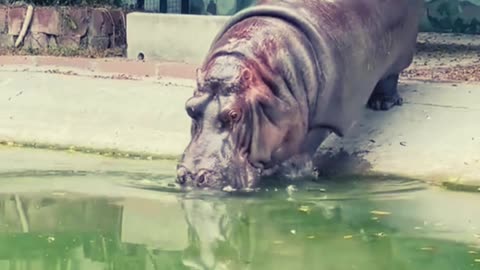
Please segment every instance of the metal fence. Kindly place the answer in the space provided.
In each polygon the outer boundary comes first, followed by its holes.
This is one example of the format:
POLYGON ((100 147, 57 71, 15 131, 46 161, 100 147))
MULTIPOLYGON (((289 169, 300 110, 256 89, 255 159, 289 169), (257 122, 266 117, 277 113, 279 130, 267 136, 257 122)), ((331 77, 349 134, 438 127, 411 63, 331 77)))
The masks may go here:
MULTIPOLYGON (((133 11, 160 13, 188 14, 203 15, 232 15, 241 10, 247 7, 255 4, 258 0, 22 0, 21 2, 33 3, 38 6, 73 6, 80 5, 95 6, 104 5, 122 7, 128 10, 133 11)), ((480 34, 480 0, 424 0, 426 4, 426 12, 421 23, 421 30, 423 31, 480 34)), ((0 0, 0 4, 7 4, 21 1, 19 0, 0 0)))
POLYGON ((128 1, 127 5, 135 9, 147 12, 164 13, 186 14, 205 15, 231 15, 243 9, 256 3, 256 0, 182 0, 125 0, 128 1))
MULTIPOLYGON (((480 34, 480 0, 424 0, 426 4, 426 12, 421 24, 421 31, 464 33, 471 34, 480 34)), ((160 0, 122 0, 125 1, 131 1, 127 4, 133 9, 144 12, 167 13, 185 14, 208 15, 232 15, 241 10, 247 7, 255 4, 258 0, 160 0)))

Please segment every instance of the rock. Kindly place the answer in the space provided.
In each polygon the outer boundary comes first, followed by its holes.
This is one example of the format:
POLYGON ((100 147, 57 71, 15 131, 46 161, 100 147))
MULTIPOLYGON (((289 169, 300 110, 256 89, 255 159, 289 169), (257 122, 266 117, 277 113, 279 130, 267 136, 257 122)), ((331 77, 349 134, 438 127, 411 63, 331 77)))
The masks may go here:
POLYGON ((112 46, 119 47, 125 47, 126 45, 126 20, 124 12, 121 10, 110 10, 110 13, 112 17, 114 24, 114 29, 111 42, 112 46))
POLYGON ((8 34, 11 35, 19 35, 20 31, 22 27, 23 23, 26 13, 26 7, 11 7, 8 11, 8 24, 7 22, 8 30, 8 34))
POLYGON ((12 36, 5 33, 0 33, 0 48, 5 48, 10 47, 14 45, 14 38, 12 36))
POLYGON ((8 19, 7 14, 8 16, 8 10, 6 6, 0 6, 0 34, 5 33, 6 33, 8 29, 7 28, 7 23, 8 19))
POLYGON ((44 49, 48 47, 49 39, 48 35, 44 33, 40 33, 30 32, 26 37, 24 41, 24 47, 36 49, 44 49))
POLYGON ((96 36, 108 36, 112 34, 113 34, 113 19, 110 13, 107 9, 101 8, 97 8, 99 9, 93 9, 91 15, 91 20, 89 30, 89 35, 93 37, 96 36))
POLYGON ((96 37, 91 37, 89 40, 89 48, 95 49, 98 50, 103 50, 109 48, 110 42, 110 37, 106 36, 94 36, 96 37))
POLYGON ((76 36, 81 37, 86 36, 89 25, 88 19, 90 16, 89 12, 89 8, 64 8, 61 13, 62 15, 62 35, 71 36, 76 36))
POLYGON ((51 36, 49 36, 48 41, 48 47, 50 48, 54 48, 58 47, 57 40, 56 41, 57 37, 53 35, 51 36))
POLYGON ((30 31, 34 33, 43 33, 51 35, 60 35, 61 33, 60 13, 58 12, 56 8, 52 7, 36 7, 34 10, 32 22, 30 27, 30 31))
POLYGON ((111 40, 111 36, 113 35, 114 25, 114 21, 113 17, 110 12, 106 9, 102 8, 94 9, 92 11, 90 24, 88 32, 88 40, 89 48, 100 50, 108 49, 113 43, 112 41, 117 41, 115 40, 111 40))
POLYGON ((64 35, 56 37, 56 41, 57 45, 61 47, 73 48, 77 49, 82 47, 81 44, 81 37, 77 35, 64 35))

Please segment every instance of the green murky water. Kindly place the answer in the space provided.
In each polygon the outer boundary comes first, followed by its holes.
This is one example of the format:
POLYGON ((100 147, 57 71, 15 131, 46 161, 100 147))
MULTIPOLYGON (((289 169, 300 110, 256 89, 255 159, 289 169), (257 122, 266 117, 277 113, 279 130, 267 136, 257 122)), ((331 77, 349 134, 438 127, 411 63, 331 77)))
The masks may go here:
POLYGON ((298 182, 295 189, 282 186, 268 188, 256 193, 233 196, 206 192, 181 192, 163 183, 171 182, 172 164, 153 162, 147 163, 102 159, 91 161, 85 156, 56 156, 28 155, 28 151, 6 160, 0 152, 0 207, 0 269, 37 269, 41 270, 74 269, 259 269, 356 269, 360 270, 389 269, 433 269, 437 270, 480 269, 480 196, 476 194, 446 191, 413 181, 367 179, 337 182, 328 179, 319 183, 298 182))

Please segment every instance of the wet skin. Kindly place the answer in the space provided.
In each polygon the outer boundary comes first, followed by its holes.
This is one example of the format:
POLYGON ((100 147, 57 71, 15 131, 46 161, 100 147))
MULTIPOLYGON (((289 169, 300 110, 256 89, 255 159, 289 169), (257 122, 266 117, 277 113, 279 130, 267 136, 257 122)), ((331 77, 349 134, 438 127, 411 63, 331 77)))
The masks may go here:
POLYGON ((235 189, 254 188, 265 170, 271 169, 292 157, 304 154, 311 156, 331 132, 341 137, 355 124, 356 118, 365 105, 374 110, 387 110, 403 102, 397 91, 398 74, 412 63, 423 0, 351 0, 319 1, 309 0, 305 1, 265 1, 255 7, 238 13, 227 23, 214 40, 211 48, 202 66, 197 71, 197 86, 192 97, 186 103, 186 111, 192 120, 191 139, 178 165, 177 181, 184 185, 219 189, 229 186, 235 189))

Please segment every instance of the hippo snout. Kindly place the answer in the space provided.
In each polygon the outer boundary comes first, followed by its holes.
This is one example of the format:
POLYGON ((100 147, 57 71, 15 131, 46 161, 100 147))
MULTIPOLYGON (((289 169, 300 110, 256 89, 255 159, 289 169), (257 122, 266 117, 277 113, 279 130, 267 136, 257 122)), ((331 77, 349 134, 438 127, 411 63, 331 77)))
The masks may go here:
POLYGON ((179 166, 177 170, 177 182, 182 185, 195 185, 199 187, 211 187, 219 185, 221 182, 221 177, 219 174, 207 169, 201 169, 196 172, 193 172, 187 168, 183 166, 179 166))

